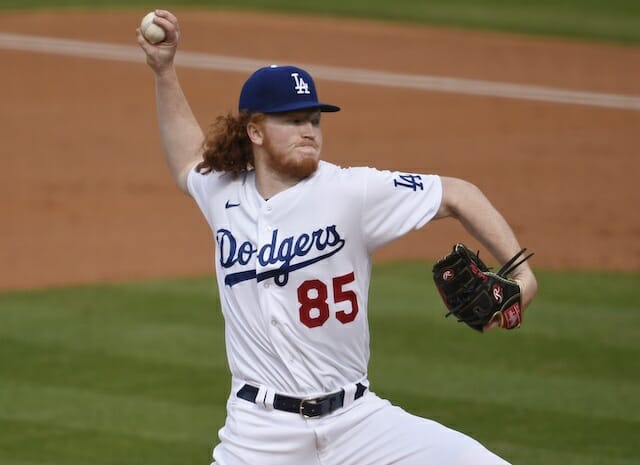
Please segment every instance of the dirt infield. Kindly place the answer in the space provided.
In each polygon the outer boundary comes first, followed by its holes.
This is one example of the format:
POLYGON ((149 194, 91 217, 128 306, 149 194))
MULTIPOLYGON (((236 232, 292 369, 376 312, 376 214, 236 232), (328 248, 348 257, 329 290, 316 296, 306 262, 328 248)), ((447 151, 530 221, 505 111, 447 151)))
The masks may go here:
MULTIPOLYGON (((141 57, 137 64, 0 48, 2 103, 0 107, 2 150, 0 233, 0 289, 211 273, 213 246, 210 233, 194 204, 174 188, 161 159, 155 120, 153 80, 141 57)), ((354 84, 318 79, 321 99, 340 104, 344 111, 324 118, 325 159, 345 165, 355 164, 464 177, 479 185, 512 223, 523 244, 536 251, 533 267, 640 270, 640 197, 635 185, 640 171, 640 111, 354 84)), ((640 95, 640 49, 411 26, 300 17, 178 10, 183 32, 181 50, 260 59, 266 63, 300 63, 525 84, 611 94, 640 95)), ((135 45, 134 30, 144 11, 114 13, 19 13, 0 15, 0 33, 16 33, 135 45)), ((235 106, 237 93, 247 73, 198 70, 180 68, 181 81, 202 125, 235 106)), ((439 221, 379 251, 378 259, 439 257, 458 239, 475 245, 458 225, 439 221)))

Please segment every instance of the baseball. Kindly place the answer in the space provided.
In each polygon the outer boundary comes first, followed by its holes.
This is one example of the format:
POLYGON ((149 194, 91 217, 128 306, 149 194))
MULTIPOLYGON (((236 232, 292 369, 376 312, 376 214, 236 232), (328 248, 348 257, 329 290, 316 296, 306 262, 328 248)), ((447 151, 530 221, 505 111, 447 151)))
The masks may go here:
POLYGON ((155 13, 153 11, 145 15, 141 22, 140 28, 142 33, 146 40, 152 44, 156 44, 165 40, 166 36, 164 29, 153 22, 154 16, 155 18, 155 13))

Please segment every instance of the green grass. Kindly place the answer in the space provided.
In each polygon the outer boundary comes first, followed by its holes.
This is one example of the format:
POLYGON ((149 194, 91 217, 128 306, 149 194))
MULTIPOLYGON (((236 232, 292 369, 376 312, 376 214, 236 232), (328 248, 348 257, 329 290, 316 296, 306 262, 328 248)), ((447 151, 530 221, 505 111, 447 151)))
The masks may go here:
MULTIPOLYGON (((414 413, 437 420, 472 435, 515 464, 576 465, 632 465, 640 462, 636 441, 640 428, 640 309, 637 298, 640 274, 585 272, 540 272, 540 294, 520 330, 479 334, 443 317, 444 311, 430 280, 428 263, 377 264, 372 281, 370 317, 372 348, 370 376, 374 390, 414 413)), ((213 278, 94 286, 0 294, 0 461, 4 465, 70 465, 207 463, 224 418, 229 379, 224 350, 223 325, 213 278)))
MULTIPOLYGON (((626 43, 640 43, 640 3, 636 0, 453 0, 328 0, 313 2, 303 2, 296 0, 172 0, 161 5, 164 7, 217 7, 285 11, 300 13, 375 19, 495 30, 519 33, 559 36, 626 43)), ((0 9, 50 8, 69 7, 113 7, 142 8, 159 7, 157 0, 0 0, 0 9)))

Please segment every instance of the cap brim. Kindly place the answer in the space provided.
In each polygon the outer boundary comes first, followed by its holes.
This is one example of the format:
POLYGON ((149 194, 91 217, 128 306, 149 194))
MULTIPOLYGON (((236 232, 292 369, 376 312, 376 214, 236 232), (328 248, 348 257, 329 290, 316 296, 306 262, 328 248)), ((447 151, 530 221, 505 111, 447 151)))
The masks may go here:
POLYGON ((320 110, 323 112, 337 112, 341 110, 342 109, 338 106, 333 105, 329 104, 320 104, 320 110))

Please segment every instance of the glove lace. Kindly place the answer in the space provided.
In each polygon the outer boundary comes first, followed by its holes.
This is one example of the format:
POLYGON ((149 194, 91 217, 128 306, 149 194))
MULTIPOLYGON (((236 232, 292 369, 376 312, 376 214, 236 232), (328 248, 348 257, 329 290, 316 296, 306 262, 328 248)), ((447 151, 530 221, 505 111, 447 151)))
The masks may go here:
POLYGON ((517 253, 508 261, 502 266, 496 274, 501 277, 505 278, 513 272, 516 268, 527 260, 534 255, 534 253, 530 253, 516 263, 516 260, 520 257, 528 250, 524 248, 517 253))

